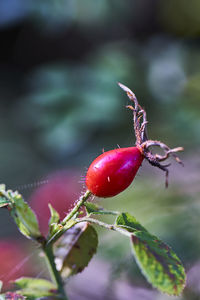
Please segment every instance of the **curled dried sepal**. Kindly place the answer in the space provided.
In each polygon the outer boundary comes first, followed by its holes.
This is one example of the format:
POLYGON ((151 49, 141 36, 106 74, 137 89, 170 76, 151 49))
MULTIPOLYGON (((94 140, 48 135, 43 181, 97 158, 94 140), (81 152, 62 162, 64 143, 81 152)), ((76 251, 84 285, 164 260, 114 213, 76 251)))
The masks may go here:
POLYGON ((143 142, 147 140, 147 123, 146 114, 145 110, 141 107, 135 95, 129 88, 124 85, 120 83, 117 84, 127 93, 127 94, 129 98, 134 104, 134 106, 127 106, 127 108, 131 109, 133 112, 133 119, 134 129, 136 137, 136 145, 141 145, 142 143, 143 142))
POLYGON ((128 104, 127 108, 132 110, 133 114, 133 120, 134 128, 136 139, 136 145, 140 150, 149 163, 154 166, 159 168, 165 172, 166 176, 165 185, 168 186, 168 176, 169 172, 168 168, 171 164, 160 164, 164 161, 170 156, 174 157, 179 164, 183 165, 182 161, 179 158, 176 153, 184 150, 183 147, 177 147, 172 149, 162 142, 158 141, 150 140, 148 138, 147 132, 147 128, 148 120, 147 122, 146 112, 140 105, 135 95, 129 88, 119 82, 118 84, 127 94, 129 98, 134 104, 134 106, 128 104), (164 151, 164 155, 157 154, 153 154, 149 148, 153 146, 158 146, 164 151))

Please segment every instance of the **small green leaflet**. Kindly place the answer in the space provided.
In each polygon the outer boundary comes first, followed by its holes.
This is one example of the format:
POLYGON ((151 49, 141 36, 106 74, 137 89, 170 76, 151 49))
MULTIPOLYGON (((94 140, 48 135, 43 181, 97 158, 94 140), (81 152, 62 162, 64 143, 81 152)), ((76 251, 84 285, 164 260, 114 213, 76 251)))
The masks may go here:
POLYGON ((60 239, 57 245, 54 253, 56 258, 55 261, 58 269, 61 273, 62 277, 65 278, 80 272, 86 267, 93 256, 96 252, 97 247, 98 243, 98 239, 97 234, 94 228, 88 223, 81 223, 74 226, 70 229, 66 231, 66 232, 60 239))
POLYGON ((60 217, 58 212, 53 208, 51 204, 48 205, 50 210, 51 216, 49 222, 49 224, 56 223, 58 223, 60 221, 60 217))
POLYGON ((5 185, 0 185, 0 207, 4 206, 9 205, 9 210, 11 215, 15 221, 17 225, 20 232, 28 238, 39 240, 39 239, 43 238, 40 232, 38 222, 35 214, 17 191, 13 192, 12 190, 5 190, 5 185))
POLYGON ((52 237, 55 233, 61 229, 58 224, 60 220, 60 216, 58 212, 53 208, 51 204, 48 205, 50 210, 51 216, 49 220, 49 231, 48 238, 52 237))
POLYGON ((141 231, 147 231, 135 218, 128 213, 122 213, 117 217, 116 221, 116 225, 121 227, 125 229, 130 232, 141 231))
POLYGON ((84 204, 85 207, 88 214, 94 213, 93 214, 97 213, 103 209, 101 208, 97 205, 91 202, 86 201, 84 204))
POLYGON ((9 195, 12 199, 13 203, 11 211, 11 215, 14 219, 18 227, 22 234, 26 236, 28 238, 35 239, 39 239, 41 236, 37 219, 34 213, 28 205, 23 199, 21 195, 16 192, 12 193, 10 190, 9 195))
POLYGON ((28 277, 23 277, 18 279, 14 282, 20 290, 16 291, 24 296, 25 296, 29 299, 37 299, 41 297, 55 296, 57 294, 57 290, 55 285, 51 282, 47 280, 43 279, 32 278, 28 277))
POLYGON ((176 255, 172 249, 155 236, 150 234, 134 217, 127 213, 123 213, 116 219, 116 225, 122 227, 130 232, 131 243, 134 256, 142 272, 149 282, 155 287, 159 290, 166 293, 170 295, 180 295, 185 285, 185 273, 184 268, 180 260, 176 255))
POLYGON ((118 215, 119 213, 114 211, 110 211, 104 210, 105 209, 91 202, 88 202, 88 201, 84 203, 84 205, 86 208, 87 213, 89 214, 104 215, 118 215))

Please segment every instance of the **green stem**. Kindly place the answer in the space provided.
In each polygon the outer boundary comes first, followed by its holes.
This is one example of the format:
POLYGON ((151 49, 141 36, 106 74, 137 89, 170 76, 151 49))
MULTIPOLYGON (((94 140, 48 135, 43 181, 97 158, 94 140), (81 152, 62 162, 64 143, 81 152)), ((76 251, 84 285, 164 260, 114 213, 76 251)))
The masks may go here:
POLYGON ((76 224, 76 221, 72 222, 70 223, 72 224, 67 224, 61 229, 59 229, 61 230, 57 232, 47 241, 47 245, 51 245, 49 244, 53 245, 65 232, 76 224))
POLYGON ((55 284, 57 288, 62 300, 68 300, 68 298, 66 294, 63 286, 63 282, 59 272, 58 271, 56 267, 55 260, 52 247, 53 246, 49 245, 43 247, 43 251, 44 251, 47 264, 51 277, 52 280, 55 284))
POLYGON ((76 205, 69 214, 65 217, 61 223, 63 226, 77 213, 79 209, 84 203, 92 194, 89 190, 86 190, 85 194, 80 197, 79 200, 76 205))
POLYGON ((71 223, 69 224, 66 223, 77 213, 80 208, 84 203, 92 194, 89 190, 86 190, 86 191, 79 199, 76 205, 68 215, 62 220, 61 225, 64 227, 57 232, 47 241, 47 245, 51 245, 55 243, 64 233, 65 232, 70 228, 76 224, 76 221, 71 220, 71 223))
POLYGON ((129 237, 130 237, 132 233, 133 234, 132 232, 127 232, 129 231, 125 230, 124 229, 114 225, 105 223, 96 219, 86 217, 81 219, 76 219, 77 223, 83 222, 87 222, 95 224, 110 230, 119 232, 120 233, 129 237))

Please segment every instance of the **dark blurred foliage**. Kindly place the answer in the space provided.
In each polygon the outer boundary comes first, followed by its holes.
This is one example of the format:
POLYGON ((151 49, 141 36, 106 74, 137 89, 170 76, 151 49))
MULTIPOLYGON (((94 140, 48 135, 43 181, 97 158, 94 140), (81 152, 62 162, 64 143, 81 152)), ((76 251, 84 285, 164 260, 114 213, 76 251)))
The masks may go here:
MULTIPOLYGON (((198 0, 125 0, 0 0, 0 7, 0 141, 1 180, 13 189, 22 187, 21 193, 28 199, 32 191, 29 184, 37 185, 50 173, 60 170, 79 169, 83 177, 90 162, 104 150, 109 150, 113 148, 133 145, 134 141, 131 112, 124 109, 129 100, 117 85, 117 81, 124 83, 134 91, 142 106, 146 107, 149 124, 149 136, 153 139, 160 139, 171 147, 184 146, 185 150, 181 157, 185 163, 185 169, 172 164, 169 190, 165 190, 163 174, 144 163, 139 176, 128 190, 112 200, 104 200, 103 203, 110 208, 131 212, 153 232, 168 242, 182 259, 188 271, 192 270, 193 278, 199 277, 200 229, 199 221, 200 211, 199 201, 200 149, 200 23, 199 15, 200 5, 198 0)), ((133 299, 168 299, 168 297, 146 290, 145 294, 137 294, 135 286, 151 289, 140 274, 129 254, 129 244, 110 233, 101 236, 99 258, 111 263, 109 270, 100 270, 99 276, 108 276, 113 283, 121 278, 120 285, 126 280, 129 298, 132 293, 137 296, 133 299)), ((5 211, 0 211, 1 223, 4 228, 0 233, 1 237, 16 235, 21 238, 5 211)), ((200 292, 194 279, 189 285, 184 295, 177 299, 192 300, 200 298, 200 292)), ((75 295, 74 299, 95 299, 84 290, 86 298, 75 295)), ((107 295, 104 299, 112 299, 111 290, 107 295)), ((125 299, 116 294, 115 299, 125 299)), ((100 289, 105 289, 105 285, 100 285, 100 289)))

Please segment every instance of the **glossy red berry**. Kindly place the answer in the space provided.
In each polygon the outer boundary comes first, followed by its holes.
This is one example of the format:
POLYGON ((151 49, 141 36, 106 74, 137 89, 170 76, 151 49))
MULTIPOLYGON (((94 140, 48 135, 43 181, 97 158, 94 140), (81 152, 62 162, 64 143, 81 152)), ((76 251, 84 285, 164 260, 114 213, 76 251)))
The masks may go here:
POLYGON ((130 185, 134 178, 142 162, 144 157, 140 150, 136 147, 129 147, 127 148, 121 148, 112 150, 104 153, 97 157, 92 163, 89 168, 87 172, 86 179, 86 185, 89 190, 95 195, 99 197, 110 197, 114 196, 118 194, 124 190, 130 185))

